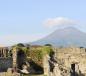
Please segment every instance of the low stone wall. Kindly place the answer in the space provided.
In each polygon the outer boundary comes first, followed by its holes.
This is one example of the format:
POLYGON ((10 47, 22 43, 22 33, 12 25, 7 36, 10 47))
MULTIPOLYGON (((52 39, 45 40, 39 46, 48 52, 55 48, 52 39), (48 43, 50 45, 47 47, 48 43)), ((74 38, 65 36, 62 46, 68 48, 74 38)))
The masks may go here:
POLYGON ((0 72, 6 72, 8 68, 12 68, 13 60, 10 56, 9 58, 0 58, 0 72))

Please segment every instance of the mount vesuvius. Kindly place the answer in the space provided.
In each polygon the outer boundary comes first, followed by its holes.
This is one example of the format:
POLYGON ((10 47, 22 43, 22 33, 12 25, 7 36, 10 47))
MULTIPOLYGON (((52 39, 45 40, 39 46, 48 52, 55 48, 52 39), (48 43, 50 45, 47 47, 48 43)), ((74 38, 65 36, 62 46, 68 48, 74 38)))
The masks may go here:
POLYGON ((53 46, 62 47, 74 46, 79 47, 86 47, 86 33, 83 32, 73 27, 66 27, 68 28, 60 29, 55 31, 49 35, 41 39, 31 43, 32 44, 34 44, 37 45, 35 44, 39 45, 52 44, 53 46))

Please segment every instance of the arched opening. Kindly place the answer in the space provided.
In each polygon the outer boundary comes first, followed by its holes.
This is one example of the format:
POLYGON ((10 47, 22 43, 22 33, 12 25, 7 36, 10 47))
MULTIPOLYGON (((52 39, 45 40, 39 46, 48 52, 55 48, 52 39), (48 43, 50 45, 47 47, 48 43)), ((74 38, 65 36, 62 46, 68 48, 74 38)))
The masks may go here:
POLYGON ((17 53, 17 67, 20 69, 22 69, 22 65, 25 63, 26 57, 26 56, 23 50, 19 50, 17 53))

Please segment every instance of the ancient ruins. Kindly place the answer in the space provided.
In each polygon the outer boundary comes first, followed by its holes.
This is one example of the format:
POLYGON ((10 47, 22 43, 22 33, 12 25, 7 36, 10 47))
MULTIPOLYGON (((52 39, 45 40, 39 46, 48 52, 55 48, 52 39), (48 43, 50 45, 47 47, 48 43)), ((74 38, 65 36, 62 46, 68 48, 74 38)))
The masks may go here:
POLYGON ((46 62, 44 68, 45 66, 44 70, 45 68, 45 72, 44 73, 48 76, 86 76, 86 49, 84 48, 77 48, 72 47, 68 48, 53 48, 55 53, 55 57, 57 61, 57 63, 55 65, 54 69, 55 69, 52 73, 52 75, 48 68, 50 67, 47 61, 48 57, 47 55, 45 59, 47 60, 45 60, 46 62))
MULTIPOLYGON (((49 63, 50 56, 48 54, 44 55, 43 60, 44 75, 51 76, 86 76, 86 49, 82 47, 80 48, 72 47, 68 47, 70 48, 53 48, 54 54, 55 52, 54 57, 57 62, 53 63, 55 62, 51 62, 54 64, 53 72, 50 71, 50 67, 51 67, 49 63)), ((17 59, 18 53, 17 55, 18 51, 16 48, 14 48, 12 53, 13 53, 12 57, 7 56, 9 51, 7 50, 10 50, 6 47, 2 48, 0 48, 0 57, 3 58, 9 58, 11 59, 4 60, 3 63, 7 63, 7 66, 6 64, 2 64, 6 66, 4 67, 8 66, 10 66, 6 68, 9 68, 16 67, 17 65, 17 59)), ((0 68, 1 70, 1 66, 0 68)))

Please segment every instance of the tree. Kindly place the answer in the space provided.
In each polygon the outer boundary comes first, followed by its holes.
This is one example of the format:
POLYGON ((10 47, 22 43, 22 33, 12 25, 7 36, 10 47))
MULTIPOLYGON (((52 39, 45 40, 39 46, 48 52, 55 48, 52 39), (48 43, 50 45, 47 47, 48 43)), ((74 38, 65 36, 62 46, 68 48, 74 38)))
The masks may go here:
POLYGON ((45 46, 53 46, 50 44, 45 44, 45 46))
POLYGON ((21 47, 25 47, 23 43, 18 43, 17 46, 21 47))
POLYGON ((30 44, 26 44, 25 47, 29 49, 31 45, 30 44))

